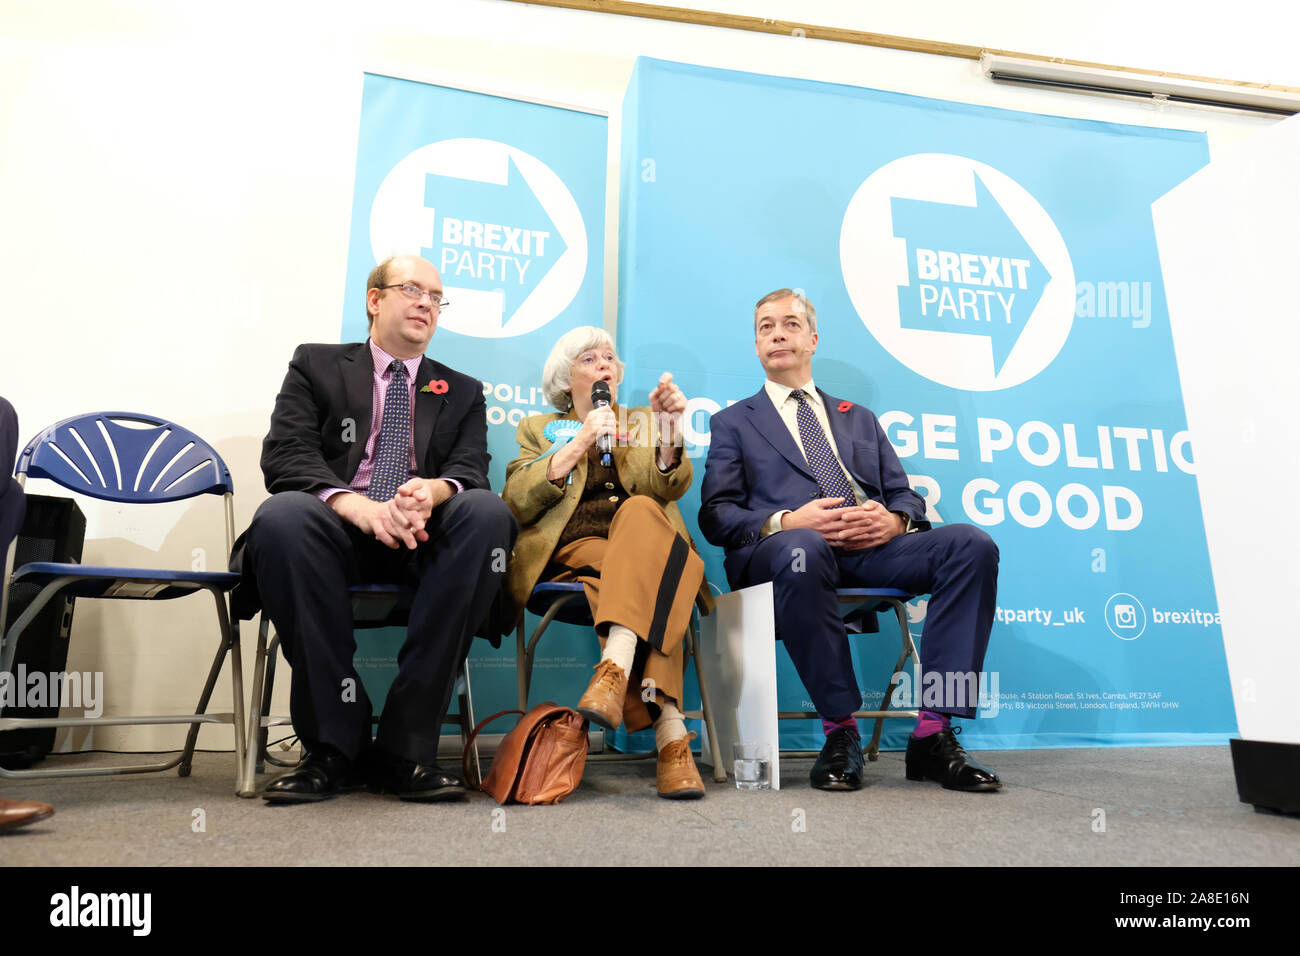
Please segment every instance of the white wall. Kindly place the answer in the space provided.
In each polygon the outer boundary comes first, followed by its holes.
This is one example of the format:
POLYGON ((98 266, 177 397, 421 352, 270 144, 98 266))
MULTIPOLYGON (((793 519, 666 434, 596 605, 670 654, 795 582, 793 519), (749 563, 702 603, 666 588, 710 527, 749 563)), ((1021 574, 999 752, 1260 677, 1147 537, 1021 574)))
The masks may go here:
MULTIPOLYGON (((586 106, 611 113, 611 145, 619 143, 617 113, 634 57, 642 55, 887 89, 1009 108, 1136 124, 1206 130, 1215 156, 1276 121, 1260 117, 994 85, 973 61, 481 0, 345 3, 211 3, 6 0, 0 8, 0 271, 0 390, 18 409, 24 436, 57 419, 92 409, 143 409, 166 414, 212 440, 235 474, 240 529, 265 496, 257 460, 275 394, 294 344, 339 337, 362 70, 586 106)), ((973 5, 950 0, 920 4, 716 1, 711 9, 1174 71, 1300 86, 1300 67, 1288 45, 1296 33, 1283 4, 1246 0, 1234 4, 1083 2, 1064 7, 1026 1, 973 5)), ((163 607, 79 604, 69 669, 105 671, 109 713, 190 709, 217 635, 206 602, 195 597, 163 607), (129 636, 131 626, 144 625, 147 640, 129 636)), ((212 499, 135 516, 89 502, 86 561, 189 566, 198 547, 215 569, 224 562, 219 503, 212 499)), ((137 748, 178 746, 180 729, 103 730, 94 745, 137 748)), ((605 309, 612 324, 616 294, 616 197, 610 194, 605 309)), ((200 746, 229 746, 229 734, 205 729, 200 746)), ((222 681, 215 706, 225 710, 228 684, 222 681)), ((611 154, 610 180, 616 190, 618 160, 611 154)))

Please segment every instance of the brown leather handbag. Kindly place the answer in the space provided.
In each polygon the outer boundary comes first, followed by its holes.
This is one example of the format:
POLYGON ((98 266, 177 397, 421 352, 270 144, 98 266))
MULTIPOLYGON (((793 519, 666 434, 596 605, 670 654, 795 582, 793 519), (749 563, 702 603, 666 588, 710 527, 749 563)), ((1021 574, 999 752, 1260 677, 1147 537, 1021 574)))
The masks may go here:
POLYGON ((486 725, 506 714, 523 714, 522 719, 503 739, 494 757, 490 772, 477 786, 501 804, 512 802, 523 804, 554 804, 561 801, 576 789, 581 780, 587 756, 588 721, 571 708, 544 701, 525 713, 519 710, 503 711, 484 720, 475 727, 465 748, 462 765, 465 780, 470 780, 468 755, 475 739, 486 725))

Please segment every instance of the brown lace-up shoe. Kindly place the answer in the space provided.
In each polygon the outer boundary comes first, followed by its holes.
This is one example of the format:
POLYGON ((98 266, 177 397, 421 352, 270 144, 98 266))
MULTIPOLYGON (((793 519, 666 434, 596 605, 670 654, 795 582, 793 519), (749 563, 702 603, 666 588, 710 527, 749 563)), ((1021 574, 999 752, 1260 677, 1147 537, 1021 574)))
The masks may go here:
POLYGON ((588 720, 609 730, 617 729, 622 722, 624 701, 628 682, 627 673, 611 660, 602 660, 594 667, 595 675, 579 702, 576 710, 588 720))
POLYGON ((667 744, 658 754, 656 783, 659 796, 669 799, 696 799, 704 796, 705 788, 692 756, 689 742, 697 736, 693 730, 685 737, 667 744))

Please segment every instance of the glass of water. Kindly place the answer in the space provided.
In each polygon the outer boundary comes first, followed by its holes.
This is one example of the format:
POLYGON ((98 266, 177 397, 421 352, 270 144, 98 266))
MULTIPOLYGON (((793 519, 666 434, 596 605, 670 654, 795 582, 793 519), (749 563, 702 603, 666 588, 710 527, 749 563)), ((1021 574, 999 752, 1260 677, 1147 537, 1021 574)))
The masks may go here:
POLYGON ((771 788, 770 772, 771 749, 768 743, 735 742, 733 746, 733 768, 737 789, 746 790, 767 790, 771 788))

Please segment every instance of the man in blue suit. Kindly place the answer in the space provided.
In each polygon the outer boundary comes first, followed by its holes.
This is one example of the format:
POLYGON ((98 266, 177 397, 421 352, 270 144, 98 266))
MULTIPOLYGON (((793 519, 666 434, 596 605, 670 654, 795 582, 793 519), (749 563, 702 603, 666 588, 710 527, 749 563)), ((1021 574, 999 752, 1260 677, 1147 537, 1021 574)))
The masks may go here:
POLYGON ((862 750, 854 713, 862 704, 835 592, 841 586, 891 587, 930 596, 921 650, 924 675, 921 685, 944 690, 922 698, 922 710, 906 752, 906 776, 913 780, 932 779, 955 791, 992 791, 1002 785, 994 772, 972 760, 957 742, 951 718, 975 716, 978 693, 971 693, 982 667, 995 609, 998 548, 986 533, 969 525, 945 524, 933 530, 925 518, 925 500, 912 490, 896 454, 872 411, 817 390, 810 367, 818 342, 815 308, 788 287, 763 296, 755 308, 756 352, 768 379, 758 394, 714 414, 698 525, 708 541, 726 550, 725 568, 732 589, 772 581, 777 629, 822 719, 828 738, 810 774, 814 788, 856 791, 862 784, 862 750))

